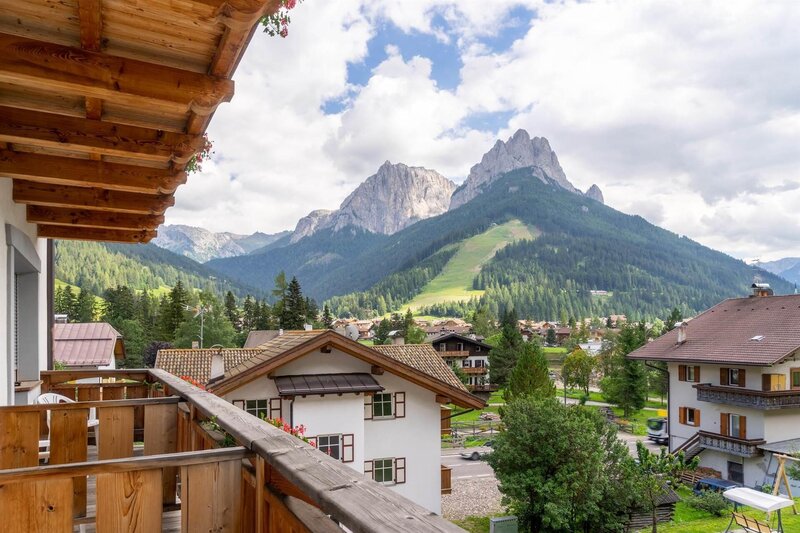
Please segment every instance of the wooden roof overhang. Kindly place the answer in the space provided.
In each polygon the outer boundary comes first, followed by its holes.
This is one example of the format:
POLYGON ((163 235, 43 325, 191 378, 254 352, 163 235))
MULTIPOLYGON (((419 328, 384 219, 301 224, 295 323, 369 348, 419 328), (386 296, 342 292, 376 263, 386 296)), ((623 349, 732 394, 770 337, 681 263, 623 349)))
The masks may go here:
POLYGON ((279 0, 0 0, 0 176, 13 179, 13 201, 27 205, 27 221, 37 224, 39 237, 127 242, 147 242, 153 238, 167 208, 174 204, 174 191, 187 180, 186 165, 204 145, 203 135, 218 105, 231 100, 234 90, 232 75, 262 16, 278 9, 279 0))

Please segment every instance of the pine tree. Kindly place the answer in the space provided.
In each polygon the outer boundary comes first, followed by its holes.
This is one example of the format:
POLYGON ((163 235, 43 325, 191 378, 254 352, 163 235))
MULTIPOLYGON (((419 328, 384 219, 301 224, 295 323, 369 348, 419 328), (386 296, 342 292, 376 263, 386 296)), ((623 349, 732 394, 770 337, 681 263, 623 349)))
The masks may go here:
POLYGON ((248 332, 258 328, 256 328, 259 311, 259 307, 258 302, 254 300, 252 296, 248 294, 243 302, 242 315, 242 331, 248 332))
POLYGON ((325 329, 333 329, 333 318, 331 314, 330 309, 326 302, 323 307, 322 321, 325 329))
POLYGON ((74 321, 75 313, 76 298, 73 290, 71 286, 67 285, 62 291, 60 308, 62 314, 67 314, 70 321, 74 321))
POLYGON ((288 330, 302 330, 305 323, 305 301, 303 297, 300 285, 296 277, 293 277, 286 290, 284 299, 282 301, 282 310, 280 323, 282 328, 288 330))
POLYGON ((257 315, 254 329, 263 330, 271 330, 275 328, 273 313, 266 301, 262 301, 259 305, 256 301, 255 307, 257 315))
POLYGON ((534 343, 522 343, 517 362, 510 374, 506 391, 504 397, 506 403, 522 398, 534 396, 541 398, 551 398, 555 392, 555 387, 549 376, 548 362, 541 347, 534 343))
POLYGON ((510 373, 517 363, 517 359, 522 349, 524 342, 518 328, 518 324, 517 317, 513 310, 509 310, 503 316, 501 325, 502 327, 500 340, 497 346, 492 349, 489 354, 489 363, 491 382, 498 385, 503 386, 507 383, 510 373))
POLYGON ((316 301, 308 297, 306 297, 304 301, 305 309, 305 315, 308 322, 313 323, 317 322, 319 315, 319 309, 316 301))
POLYGON ((230 290, 225 294, 224 305, 224 311, 226 316, 230 322, 238 332, 241 331, 241 324, 239 318, 239 312, 236 303, 235 297, 230 290))
POLYGON ((87 289, 83 289, 80 293, 75 303, 74 310, 75 316, 73 317, 73 321, 82 323, 94 321, 95 317, 94 306, 95 308, 95 296, 87 289))

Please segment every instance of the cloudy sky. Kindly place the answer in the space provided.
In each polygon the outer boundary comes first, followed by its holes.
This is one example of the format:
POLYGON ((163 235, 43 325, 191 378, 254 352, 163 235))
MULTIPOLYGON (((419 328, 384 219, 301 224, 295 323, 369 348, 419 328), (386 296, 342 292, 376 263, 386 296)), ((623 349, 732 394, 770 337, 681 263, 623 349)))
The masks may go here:
POLYGON ((198 225, 215 231, 272 232, 293 228, 298 218, 317 208, 335 208, 347 194, 386 160, 433 168, 459 183, 497 138, 507 139, 517 128, 548 138, 570 180, 580 189, 599 183, 609 205, 738 257, 769 259, 800 253, 800 3, 791 1, 676 1, 400 0, 307 0, 294 10, 288 39, 256 34, 235 76, 236 94, 232 102, 219 107, 209 131, 215 150, 214 159, 180 189, 166 222, 198 225))

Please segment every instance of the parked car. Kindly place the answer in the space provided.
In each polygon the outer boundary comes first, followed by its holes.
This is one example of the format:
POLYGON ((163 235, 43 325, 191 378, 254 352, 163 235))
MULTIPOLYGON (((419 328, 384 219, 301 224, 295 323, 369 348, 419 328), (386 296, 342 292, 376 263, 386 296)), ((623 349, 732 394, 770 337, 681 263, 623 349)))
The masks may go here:
POLYGON ((487 441, 482 447, 478 447, 465 451, 460 454, 462 458, 475 461, 482 459, 492 452, 493 441, 487 441))
POLYGON ((696 482, 693 488, 693 493, 698 495, 704 491, 724 492, 729 489, 742 486, 738 483, 720 478, 702 478, 696 482))

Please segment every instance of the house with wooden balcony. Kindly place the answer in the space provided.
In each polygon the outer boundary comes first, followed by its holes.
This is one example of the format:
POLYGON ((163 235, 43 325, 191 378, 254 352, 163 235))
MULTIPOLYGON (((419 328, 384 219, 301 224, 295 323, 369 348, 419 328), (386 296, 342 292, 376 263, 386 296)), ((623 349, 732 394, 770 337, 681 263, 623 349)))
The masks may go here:
POLYGON ((775 296, 758 285, 751 297, 726 300, 630 354, 633 359, 667 362, 669 371, 669 446, 671 451, 682 450, 691 455, 699 454, 701 465, 719 471, 724 478, 751 486, 769 483, 778 465, 772 460, 772 449, 800 449, 800 295, 775 296))
POLYGON ((462 530, 388 487, 364 476, 301 440, 214 395, 159 369, 52 371, 53 238, 135 243, 151 241, 196 155, 205 148, 204 134, 218 105, 233 98, 233 74, 251 38, 266 38, 258 29, 259 20, 280 8, 278 0, 0 0, 0 253, 0 504, 2 532, 152 532, 156 531, 277 532, 396 531, 453 532, 462 530))
POLYGON ((453 365, 459 366, 469 379, 467 386, 474 391, 496 390, 496 387, 492 387, 490 382, 488 357, 492 347, 474 337, 451 332, 438 336, 430 341, 434 348, 444 360, 453 365))

